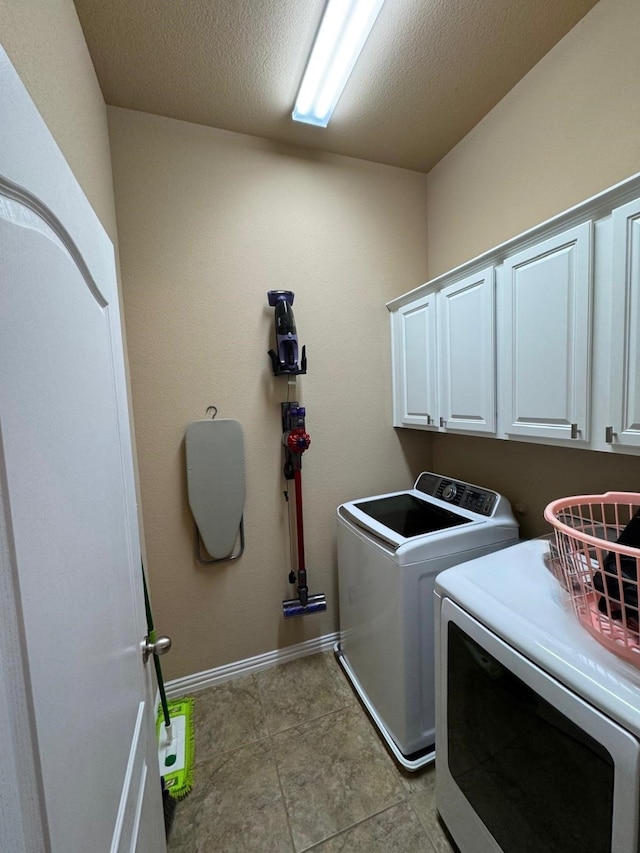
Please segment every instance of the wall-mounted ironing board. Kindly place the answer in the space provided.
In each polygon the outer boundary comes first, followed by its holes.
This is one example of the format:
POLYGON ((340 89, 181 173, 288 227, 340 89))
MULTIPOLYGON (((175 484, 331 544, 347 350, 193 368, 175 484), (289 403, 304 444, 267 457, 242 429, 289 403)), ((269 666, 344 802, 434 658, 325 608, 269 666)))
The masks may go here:
POLYGON ((243 434, 241 424, 233 419, 214 419, 194 421, 187 426, 185 438, 188 494, 189 505, 196 524, 196 557, 202 563, 207 564, 236 559, 244 552, 244 532, 245 468, 243 434), (202 555, 201 542, 204 546, 211 559, 207 559, 202 555), (239 537, 239 551, 232 553, 239 537))

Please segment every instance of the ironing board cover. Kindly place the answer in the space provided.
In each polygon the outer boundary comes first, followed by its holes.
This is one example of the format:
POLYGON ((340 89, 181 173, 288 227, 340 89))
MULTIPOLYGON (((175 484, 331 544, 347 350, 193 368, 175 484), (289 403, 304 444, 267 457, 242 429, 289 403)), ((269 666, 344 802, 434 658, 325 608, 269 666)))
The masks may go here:
POLYGON ((214 558, 225 558, 232 553, 243 515, 245 495, 245 469, 243 435, 241 424, 234 419, 207 419, 193 422, 187 426, 185 438, 188 494, 189 504, 202 540, 208 553, 214 558))

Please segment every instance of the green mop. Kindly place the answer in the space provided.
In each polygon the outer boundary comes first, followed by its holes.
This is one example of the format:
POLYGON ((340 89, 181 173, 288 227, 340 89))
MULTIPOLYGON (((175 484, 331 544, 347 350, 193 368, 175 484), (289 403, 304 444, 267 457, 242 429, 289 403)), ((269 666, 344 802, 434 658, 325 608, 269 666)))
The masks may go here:
MULTIPOLYGON (((156 727, 158 742, 158 760, 165 791, 176 801, 186 797, 193 787, 194 736, 192 722, 193 698, 184 698, 167 701, 158 654, 153 655, 161 703, 157 716, 156 727)), ((146 613, 148 629, 148 642, 153 645, 156 641, 156 637, 143 565, 143 581, 146 613)))

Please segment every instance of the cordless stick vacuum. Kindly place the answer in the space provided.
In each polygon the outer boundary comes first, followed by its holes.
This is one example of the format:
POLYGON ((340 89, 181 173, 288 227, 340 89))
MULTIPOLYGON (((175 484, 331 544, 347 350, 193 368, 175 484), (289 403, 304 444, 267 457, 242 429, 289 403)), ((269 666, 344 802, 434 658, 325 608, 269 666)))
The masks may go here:
MULTIPOLYGON (((295 498, 297 560, 297 573, 292 568, 289 575, 289 582, 297 585, 298 598, 283 601, 283 616, 287 618, 327 610, 325 594, 309 595, 305 562, 301 469, 302 455, 310 446, 310 438, 305 428, 305 409, 296 402, 281 402, 284 457, 284 476, 287 481, 294 480, 295 498)), ((269 350, 274 375, 284 375, 294 376, 306 373, 306 354, 303 346, 300 364, 298 364, 298 341, 292 307, 294 296, 292 291, 269 291, 268 296, 269 305, 275 309, 276 350, 269 350)), ((285 496, 288 502, 288 495, 285 491, 285 496)))
POLYGON ((310 446, 310 438, 305 429, 305 409, 296 402, 282 403, 283 439, 285 451, 284 475, 287 480, 294 479, 296 522, 296 534, 298 565, 297 577, 293 569, 289 576, 289 582, 297 585, 298 598, 283 601, 283 613, 285 618, 327 610, 326 598, 324 594, 308 595, 307 575, 305 566, 301 467, 302 455, 310 446))

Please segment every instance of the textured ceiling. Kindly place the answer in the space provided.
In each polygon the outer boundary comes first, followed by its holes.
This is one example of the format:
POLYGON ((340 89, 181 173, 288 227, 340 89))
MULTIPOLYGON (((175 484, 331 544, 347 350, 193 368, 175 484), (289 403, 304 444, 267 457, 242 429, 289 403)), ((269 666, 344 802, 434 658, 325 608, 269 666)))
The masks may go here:
POLYGON ((593 0, 387 0, 326 130, 292 122, 291 111, 303 69, 325 6, 324 0, 74 0, 102 90, 108 104, 426 172, 458 142, 597 2, 593 0))

